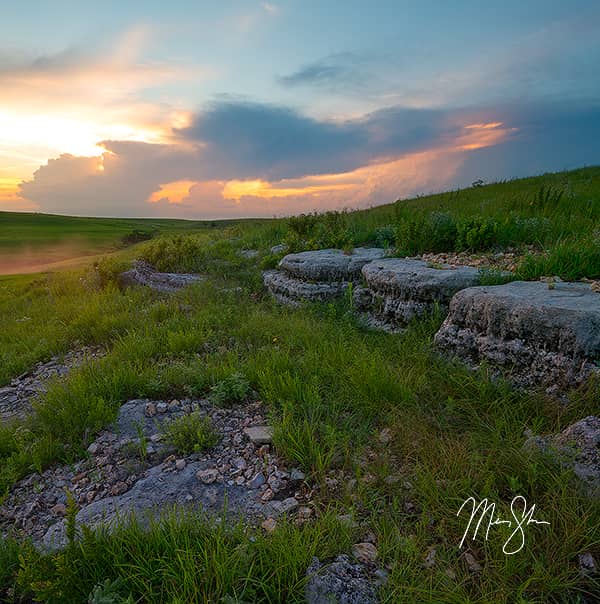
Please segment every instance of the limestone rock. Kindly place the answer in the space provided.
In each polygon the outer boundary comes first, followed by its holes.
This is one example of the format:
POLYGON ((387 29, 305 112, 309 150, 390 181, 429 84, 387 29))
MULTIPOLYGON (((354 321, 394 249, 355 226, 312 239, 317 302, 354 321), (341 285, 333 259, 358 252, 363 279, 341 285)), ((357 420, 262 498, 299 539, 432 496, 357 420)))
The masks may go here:
POLYGON ((254 445, 263 445, 268 444, 272 442, 273 435, 273 431, 270 426, 262 425, 256 426, 249 426, 244 429, 244 433, 250 440, 254 445))
POLYGON ((557 283, 550 289, 543 282, 522 282, 516 281, 503 285, 475 287, 458 292, 451 301, 449 314, 435 337, 435 342, 441 349, 452 353, 469 362, 476 364, 483 360, 500 369, 505 369, 516 384, 523 386, 541 385, 554 389, 564 389, 581 384, 592 374, 597 373, 600 356, 600 297, 591 291, 590 285, 585 283, 557 283))
POLYGON ((375 584, 364 566, 358 563, 353 563, 347 555, 339 555, 331 564, 323 564, 315 557, 307 570, 308 580, 306 586, 305 595, 307 604, 321 604, 325 603, 338 604, 375 604, 379 601, 375 584))
POLYGON ((355 248, 350 254, 338 249, 327 249, 301 252, 286 255, 279 264, 279 268, 291 276, 307 281, 319 281, 323 282, 334 281, 350 281, 360 278, 361 269, 365 264, 383 257, 385 252, 380 248, 355 248))
POLYGON ((372 326, 390 330, 406 326, 411 320, 429 314, 436 306, 445 312, 452 297, 459 290, 479 284, 479 271, 475 267, 442 265, 435 269, 422 260, 407 258, 386 258, 363 265, 362 274, 367 287, 356 289, 354 297, 355 305, 358 310, 367 313, 367 322, 372 326))
POLYGON ((127 287, 139 285, 145 286, 160 292, 172 293, 189 285, 203 280, 202 276, 196 274, 176 273, 167 273, 157 272, 152 266, 145 262, 141 261, 136 261, 131 269, 120 274, 119 277, 119 284, 123 287, 127 287))
POLYGON ((279 303, 292 306, 296 306, 304 302, 322 302, 330 300, 340 296, 347 287, 347 283, 341 282, 319 282, 317 283, 305 281, 290 276, 283 271, 275 270, 263 272, 263 281, 265 286, 279 303))
POLYGON ((558 462, 567 467, 571 468, 592 496, 600 496, 600 417, 594 416, 589 416, 569 426, 560 433, 546 437, 532 436, 525 442, 525 447, 529 449, 535 447, 556 457, 558 462))
POLYGON ((360 277, 360 272, 363 266, 369 262, 384 256, 384 250, 379 248, 356 248, 349 253, 335 249, 327 249, 288 254, 279 262, 279 270, 265 272, 263 278, 266 287, 280 303, 296 305, 304 301, 326 301, 339 296, 344 292, 350 282, 357 281, 360 277))

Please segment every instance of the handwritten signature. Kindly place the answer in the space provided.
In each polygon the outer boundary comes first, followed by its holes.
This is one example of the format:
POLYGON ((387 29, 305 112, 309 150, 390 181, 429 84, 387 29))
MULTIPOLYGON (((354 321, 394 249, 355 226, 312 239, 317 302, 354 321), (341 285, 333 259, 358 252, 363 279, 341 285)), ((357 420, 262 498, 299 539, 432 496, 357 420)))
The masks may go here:
POLYGON ((469 521, 459 546, 462 547, 474 522, 478 518, 477 522, 472 533, 472 538, 475 539, 484 522, 484 518, 488 515, 487 526, 485 533, 485 540, 487 541, 491 527, 495 525, 507 525, 511 529, 514 524, 514 529, 504 544, 502 551, 507 555, 513 555, 522 550, 525 544, 525 527, 531 524, 542 525, 550 525, 547 521, 536 520, 533 516, 535 509, 535 504, 528 509, 526 498, 518 494, 511 502, 510 509, 513 519, 502 519, 495 516, 496 504, 485 498, 478 504, 474 497, 467 498, 460 507, 456 515, 459 516, 467 504, 472 505, 469 521))

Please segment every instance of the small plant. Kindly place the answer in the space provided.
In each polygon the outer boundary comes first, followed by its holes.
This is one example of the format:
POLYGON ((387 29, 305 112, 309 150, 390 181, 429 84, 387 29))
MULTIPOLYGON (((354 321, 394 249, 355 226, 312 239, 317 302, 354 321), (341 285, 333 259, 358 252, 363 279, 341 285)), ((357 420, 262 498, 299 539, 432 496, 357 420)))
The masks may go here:
POLYGON ((171 445, 179 452, 183 454, 189 454, 203 451, 212 447, 219 441, 218 435, 213 429, 208 418, 202 415, 198 412, 180 417, 166 424, 163 428, 164 441, 171 445))
POLYGON ((77 513, 77 505, 73 495, 68 489, 66 492, 67 503, 66 508, 66 534, 69 545, 73 545, 77 537, 77 523, 76 519, 77 513))
POLYGON ((210 398, 215 405, 229 405, 239 403, 248 398, 251 390, 250 383, 242 373, 236 372, 221 381, 211 388, 210 398))
POLYGON ((125 598, 118 592, 123 582, 119 579, 111 582, 108 578, 105 581, 96 585, 88 597, 88 604, 133 604, 133 600, 131 596, 125 598))
POLYGON ((489 249, 497 244, 498 226, 495 220, 489 219, 484 219, 477 217, 473 217, 459 224, 457 236, 457 248, 463 250, 477 251, 489 249))
POLYGON ((143 429, 142 425, 138 423, 136 426, 136 429, 138 437, 138 453, 141 460, 145 462, 147 458, 148 450, 147 452, 148 441, 143 429))

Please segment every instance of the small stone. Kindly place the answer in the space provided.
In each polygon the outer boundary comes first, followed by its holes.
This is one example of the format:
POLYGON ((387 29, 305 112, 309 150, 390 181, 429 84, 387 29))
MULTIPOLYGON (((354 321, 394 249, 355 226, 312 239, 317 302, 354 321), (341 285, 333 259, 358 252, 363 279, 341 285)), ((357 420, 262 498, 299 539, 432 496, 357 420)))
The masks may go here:
POLYGON ((267 502, 271 500, 272 499, 274 495, 273 491, 269 488, 267 488, 263 493, 260 498, 263 502, 267 502))
POLYGON ((392 439, 392 432, 390 428, 385 428, 379 433, 378 438, 379 442, 383 444, 388 444, 392 439))
POLYGON ((473 573, 478 573, 482 571, 482 567, 470 552, 465 552, 464 557, 465 562, 469 571, 473 573))
POLYGON ((200 470, 196 473, 196 477, 200 480, 205 484, 210 484, 214 483, 217 479, 219 474, 216 469, 206 469, 204 470, 200 470))
POLYGON ((94 499, 96 495, 96 491, 92 490, 93 491, 89 491, 86 495, 86 501, 89 505, 90 502, 91 504, 94 499))
POLYGON ((290 475, 290 481, 295 482, 299 482, 304 481, 306 477, 304 473, 298 469, 296 468, 295 468, 291 470, 290 475))
POLYGON ((59 503, 57 504, 51 508, 52 513, 56 515, 60 515, 62 516, 66 514, 66 507, 63 503, 59 503))
POLYGON ((585 552, 578 556, 580 575, 587 576, 595 574, 597 570, 597 566, 595 560, 593 556, 590 552, 585 552))
POLYGON ((124 493, 128 490, 128 487, 126 483, 122 481, 121 481, 113 485, 111 489, 111 494, 112 496, 116 496, 120 495, 124 493))
POLYGON ((180 408, 180 401, 176 399, 173 399, 169 404, 169 411, 174 411, 180 408))
POLYGON ((273 506, 279 514, 286 514, 290 513, 294 511, 298 508, 299 504, 297 500, 293 497, 289 497, 280 502, 273 502, 273 506))
POLYGON ((165 402, 160 402, 156 405, 156 409, 159 414, 163 414, 167 412, 168 410, 168 404, 165 402))
POLYGON ((258 426, 251 426, 244 428, 244 432, 248 437, 253 444, 258 445, 270 444, 272 442, 273 434, 273 430, 271 426, 263 425, 258 426))
POLYGON ((271 517, 269 517, 261 523, 261 527, 268 533, 272 533, 275 529, 277 524, 275 519, 271 517))
POLYGON ((159 433, 157 433, 150 436, 150 441, 153 443, 157 443, 161 441, 162 439, 162 435, 159 433))
POLYGON ((152 417, 156 415, 157 411, 156 405, 154 403, 150 402, 146 404, 144 412, 147 417, 152 417))
POLYGON ((175 467, 177 471, 181 471, 186 468, 186 463, 185 459, 177 459, 175 463, 175 467))
POLYGON ((242 457, 238 457, 233 460, 233 466, 239 470, 244 470, 247 468, 247 464, 246 460, 242 457))
POLYGON ((237 486, 242 486, 245 482, 245 480, 243 476, 238 476, 234 481, 237 486))
POLYGON ((83 472, 76 474, 71 480, 72 483, 77 483, 81 481, 85 478, 86 478, 86 473, 84 472, 83 472))
POLYGON ((303 506, 298 508, 298 510, 297 517, 299 521, 304 522, 308 521, 312 516, 313 512, 312 508, 311 508, 307 506, 303 506))
POLYGON ((98 444, 94 442, 95 443, 91 443, 87 449, 87 452, 92 455, 94 455, 98 452, 99 448, 99 446, 98 444))
POLYGON ((436 548, 434 547, 430 547, 432 548, 429 548, 428 552, 422 565, 425 568, 430 568, 434 566, 435 565, 436 557, 436 548))
POLYGON ((373 562, 377 559, 378 553, 376 547, 372 543, 366 542, 358 543, 353 546, 352 552, 356 559, 363 563, 367 564, 373 562))
POLYGON ((265 477, 263 473, 262 472, 258 472, 254 477, 249 484, 250 489, 256 489, 260 487, 264 484, 265 484, 265 477))

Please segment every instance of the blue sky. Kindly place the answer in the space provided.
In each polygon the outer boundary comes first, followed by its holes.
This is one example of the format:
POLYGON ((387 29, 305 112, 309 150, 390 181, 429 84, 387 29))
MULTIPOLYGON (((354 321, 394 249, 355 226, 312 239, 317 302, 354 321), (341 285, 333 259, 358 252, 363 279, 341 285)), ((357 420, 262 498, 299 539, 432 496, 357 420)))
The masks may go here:
POLYGON ((415 194, 465 185, 477 178, 500 179, 600 162, 600 5, 594 1, 416 2, 239 1, 221 2, 105 2, 100 5, 77 2, 24 2, 3 7, 0 41, 0 208, 92 215, 211 217, 277 215, 328 208, 364 207, 415 194))

